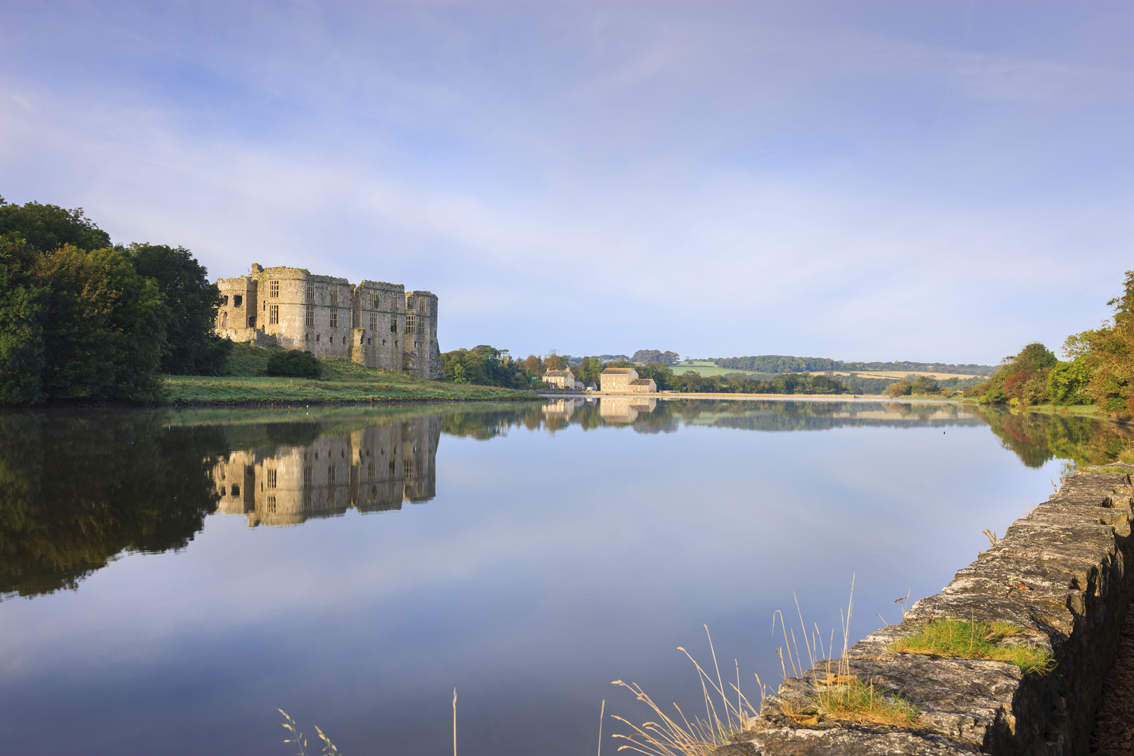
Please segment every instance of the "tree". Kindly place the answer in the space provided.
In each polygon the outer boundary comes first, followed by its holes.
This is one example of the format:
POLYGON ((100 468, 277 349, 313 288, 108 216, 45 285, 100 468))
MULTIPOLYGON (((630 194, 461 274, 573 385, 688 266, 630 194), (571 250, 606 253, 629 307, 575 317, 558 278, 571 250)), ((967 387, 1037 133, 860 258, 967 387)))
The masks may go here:
POLYGON ((165 345, 165 324, 168 317, 156 284, 137 273, 126 256, 120 250, 100 249, 87 253, 69 244, 48 255, 39 256, 32 274, 50 293, 43 315, 44 364, 42 374, 42 393, 50 398, 156 399, 160 393, 157 372, 165 345))
POLYGON ((100 229, 89 219, 85 217, 81 208, 69 210, 53 205, 29 202, 22 206, 9 204, 0 197, 0 235, 9 235, 14 239, 24 239, 33 249, 43 252, 50 252, 67 244, 84 251, 107 248, 111 246, 110 236, 100 229))
POLYGON ((584 357, 574 371, 577 379, 585 383, 599 383, 601 379, 601 375, 603 368, 602 364, 597 358, 591 357, 584 357))
POLYGON ((216 285, 209 283, 206 268, 196 261, 188 250, 182 247, 134 243, 125 250, 139 274, 155 281, 165 300, 168 316, 166 327, 167 350, 162 358, 160 370, 165 373, 184 375, 218 375, 222 373, 233 343, 212 333, 219 304, 219 291, 216 285))
POLYGON ((41 379, 45 358, 45 347, 43 337, 43 320, 48 301, 48 290, 34 278, 33 270, 37 257, 35 250, 23 239, 15 240, 9 235, 0 235, 0 403, 31 403, 41 401, 44 397, 41 379))
POLYGON ((989 381, 978 388, 979 402, 984 404, 1009 403, 1032 405, 1049 403, 1051 399, 1048 393, 1048 376, 1059 363, 1055 355, 1042 344, 1037 342, 1026 345, 1016 356, 1006 357, 1000 368, 989 381))
POLYGON ((668 390, 673 386, 674 372, 667 364, 659 363, 653 363, 638 368, 637 372, 640 378, 645 379, 653 379, 658 390, 668 390))
POLYGON ((1094 370, 1084 392, 1102 410, 1114 419, 1127 420, 1134 416, 1134 271, 1129 271, 1125 274, 1124 293, 1108 303, 1116 308, 1112 323, 1108 328, 1102 329, 1089 339, 1090 355, 1094 370))
POLYGON ((563 359, 559 355, 552 351, 545 360, 545 364, 546 370, 565 370, 567 366, 563 359))

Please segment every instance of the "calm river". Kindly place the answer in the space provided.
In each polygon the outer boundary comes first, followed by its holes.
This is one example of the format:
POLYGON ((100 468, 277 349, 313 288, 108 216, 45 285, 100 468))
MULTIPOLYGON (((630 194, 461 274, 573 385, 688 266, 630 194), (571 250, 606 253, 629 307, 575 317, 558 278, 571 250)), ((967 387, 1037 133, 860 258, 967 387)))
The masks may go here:
MULTIPOLYGON (((982 529, 999 531, 1050 494, 1068 459, 1103 461, 1115 430, 1093 421, 977 411, 959 406, 870 402, 638 401, 612 399, 534 404, 275 411, 33 412, 0 415, 0 752, 38 754, 289 754, 277 707, 294 716, 311 741, 318 724, 345 754, 440 755, 451 753, 452 690, 456 688, 460 756, 594 754, 601 708, 639 722, 649 715, 614 679, 637 682, 656 699, 697 712, 701 694, 695 671, 677 646, 708 662, 707 624, 720 662, 756 701, 756 675, 773 686, 781 677, 771 619, 778 608, 796 622, 795 595, 806 621, 826 634, 839 627, 854 577, 852 641, 901 616, 897 597, 935 594, 988 543, 982 529)), ((603 734, 626 730, 608 717, 603 734)))

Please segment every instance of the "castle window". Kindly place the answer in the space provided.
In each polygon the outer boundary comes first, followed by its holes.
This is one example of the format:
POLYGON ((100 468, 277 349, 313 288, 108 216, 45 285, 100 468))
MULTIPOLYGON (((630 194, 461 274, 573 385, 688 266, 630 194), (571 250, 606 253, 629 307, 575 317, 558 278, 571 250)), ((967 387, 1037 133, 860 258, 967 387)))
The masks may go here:
POLYGON ((277 502, 275 495, 269 495, 267 498, 267 509, 268 513, 273 514, 276 512, 277 502))
POLYGON ((221 327, 227 327, 227 312, 222 312, 221 315, 221 327))
POLYGON ((310 304, 306 305, 305 324, 307 326, 314 326, 314 314, 315 310, 314 305, 310 304))
POLYGON ((342 338, 342 342, 344 345, 347 344, 347 336, 344 335, 342 338))
POLYGON ((240 490, 239 485, 234 484, 231 488, 231 495, 234 496, 239 496, 240 494, 240 490))
POLYGON ((305 489, 311 487, 312 483, 312 468, 309 466, 305 466, 303 469, 303 486, 305 489))
POLYGON ((407 315, 406 322, 405 333, 409 334, 416 333, 416 320, 415 316, 411 315, 407 315))
POLYGON ((372 339, 368 338, 367 337, 366 343, 367 341, 367 345, 371 345, 372 343, 372 339))
POLYGON ((370 331, 377 331, 377 313, 371 313, 370 318, 370 331))
POLYGON ((391 323, 390 329, 391 333, 397 333, 397 323, 396 319, 393 319, 391 323))
POLYGON ((221 299, 221 305, 226 307, 229 303, 229 297, 228 295, 224 295, 221 299))
POLYGON ((267 481, 267 488, 272 489, 277 488, 277 469, 269 469, 266 471, 267 481))
POLYGON ((427 309, 427 304, 425 299, 418 299, 417 303, 417 307, 418 311, 425 312, 427 309))
POLYGON ((337 308, 333 308, 330 312, 330 328, 338 328, 338 317, 339 313, 337 308))
POLYGON ((329 486, 335 485, 336 479, 336 465, 330 465, 328 469, 328 475, 327 482, 329 486))
POLYGON ((376 309, 380 307, 380 296, 376 295, 374 299, 374 306, 376 309))
MULTIPOLYGON (((234 295, 233 299, 233 303, 235 307, 242 307, 242 295, 234 295)), ((227 301, 227 296, 226 299, 227 301)))
POLYGON ((269 281, 269 298, 279 298, 279 280, 269 281))
POLYGON ((269 324, 278 324, 279 320, 279 305, 271 305, 269 309, 269 324))
POLYGON ((320 341, 321 336, 318 334, 316 334, 316 340, 317 342, 320 341))
POLYGON ((307 302, 312 303, 314 302, 315 294, 315 285, 314 281, 308 281, 306 284, 306 296, 307 302))
POLYGON ((360 335, 360 345, 363 345, 365 342, 365 336, 361 334, 360 335))
POLYGON ((248 317, 248 328, 256 328, 256 316, 253 315, 248 317))

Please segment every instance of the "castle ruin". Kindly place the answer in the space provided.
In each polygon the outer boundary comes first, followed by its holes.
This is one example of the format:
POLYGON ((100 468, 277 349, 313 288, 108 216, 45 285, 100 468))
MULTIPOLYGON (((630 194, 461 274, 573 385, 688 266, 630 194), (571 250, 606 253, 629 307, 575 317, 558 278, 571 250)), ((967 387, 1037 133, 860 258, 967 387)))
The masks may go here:
POLYGON ((311 274, 307 269, 284 267, 264 268, 253 262, 249 275, 217 280, 221 301, 214 330, 220 336, 261 346, 274 345, 311 352, 317 358, 339 357, 369 367, 386 369, 436 381, 444 377, 437 337, 438 297, 427 291, 406 292, 403 285, 363 280, 357 287, 343 278, 311 274))

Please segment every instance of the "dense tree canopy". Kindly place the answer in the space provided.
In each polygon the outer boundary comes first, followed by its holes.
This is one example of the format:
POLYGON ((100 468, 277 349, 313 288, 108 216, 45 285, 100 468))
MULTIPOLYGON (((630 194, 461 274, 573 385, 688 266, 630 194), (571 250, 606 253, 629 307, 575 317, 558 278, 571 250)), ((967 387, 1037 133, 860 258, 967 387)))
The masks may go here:
POLYGON ((54 205, 29 202, 22 206, 9 204, 0 196, 0 237, 8 236, 12 239, 22 239, 36 251, 49 252, 67 244, 85 251, 111 247, 110 236, 85 217, 82 208, 68 210, 54 205))
POLYGON ((1134 271, 1128 271, 1125 276, 1123 295, 1108 302, 1115 307, 1114 319, 1108 328, 1082 335, 1080 339, 1089 343, 1089 353, 1084 360, 1091 376, 1083 391, 1100 409, 1117 419, 1127 420, 1134 416, 1134 271))
POLYGON ((167 349, 161 360, 161 372, 183 375, 219 375, 223 370, 233 342, 216 335, 212 330, 219 304, 219 291, 215 284, 209 284, 206 268, 196 261, 187 248, 145 243, 130 245, 126 250, 138 274, 155 281, 169 311, 166 329, 167 349))
POLYGON ((205 271, 185 249, 149 244, 111 247, 109 236, 83 215, 82 209, 71 210, 30 202, 20 207, 0 201, 0 403, 33 403, 50 399, 155 400, 160 394, 159 372, 220 373, 230 345, 211 334, 217 303, 217 289, 208 283, 205 271))
POLYGON ((540 375, 534 375, 526 368, 525 363, 513 360, 506 350, 500 350, 488 345, 480 345, 471 350, 461 349, 451 351, 442 354, 442 363, 444 368, 445 380, 456 383, 498 386, 507 388, 528 389, 540 380, 540 375))

